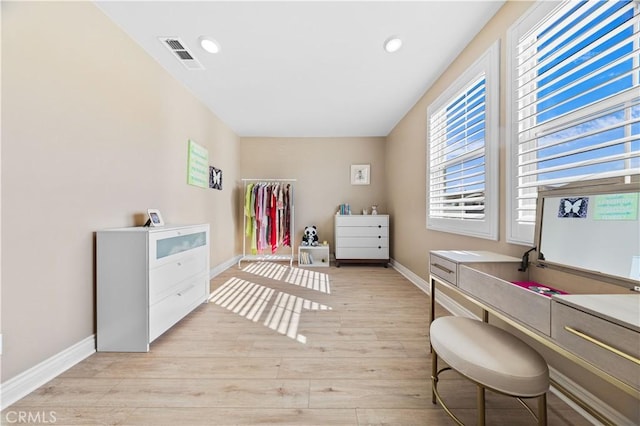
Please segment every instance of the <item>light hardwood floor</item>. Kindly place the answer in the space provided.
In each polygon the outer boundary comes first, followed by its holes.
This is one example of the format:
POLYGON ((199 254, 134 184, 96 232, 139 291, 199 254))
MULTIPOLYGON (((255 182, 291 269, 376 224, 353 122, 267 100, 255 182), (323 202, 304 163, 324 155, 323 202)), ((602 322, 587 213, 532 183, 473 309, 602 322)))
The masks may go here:
MULTIPOLYGON (((96 353, 2 412, 2 424, 8 424, 20 413, 30 413, 56 425, 243 425, 268 424, 299 425, 453 425, 441 408, 431 403, 430 364, 428 333, 429 304, 427 296, 392 268, 354 265, 300 270, 283 264, 244 263, 241 270, 234 266, 212 280, 213 301, 200 307, 153 343, 148 354, 96 353)), ((475 424, 475 386, 453 373, 444 373, 440 386, 442 394, 456 414, 467 424, 475 424)), ((492 425, 534 425, 533 419, 514 399, 487 392, 487 424, 492 425)), ((549 425, 587 425, 586 421, 553 395, 549 394, 549 425)), ((437 315, 448 315, 438 307, 437 315)))

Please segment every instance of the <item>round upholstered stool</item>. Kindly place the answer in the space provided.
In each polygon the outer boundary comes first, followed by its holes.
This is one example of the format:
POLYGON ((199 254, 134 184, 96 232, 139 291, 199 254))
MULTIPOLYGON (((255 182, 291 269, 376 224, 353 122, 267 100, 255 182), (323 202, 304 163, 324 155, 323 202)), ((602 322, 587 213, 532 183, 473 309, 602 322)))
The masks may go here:
POLYGON ((538 412, 537 419, 539 425, 546 425, 546 393, 549 388, 549 372, 547 364, 540 354, 518 338, 499 328, 484 322, 463 317, 446 316, 435 319, 430 326, 430 338, 432 349, 432 400, 434 404, 438 401, 446 411, 459 425, 463 423, 446 407, 437 390, 438 376, 443 371, 453 369, 478 385, 477 405, 479 425, 485 425, 484 389, 488 389, 517 398, 532 415, 536 417, 521 398, 538 398, 538 412), (449 366, 438 371, 438 356, 449 366))

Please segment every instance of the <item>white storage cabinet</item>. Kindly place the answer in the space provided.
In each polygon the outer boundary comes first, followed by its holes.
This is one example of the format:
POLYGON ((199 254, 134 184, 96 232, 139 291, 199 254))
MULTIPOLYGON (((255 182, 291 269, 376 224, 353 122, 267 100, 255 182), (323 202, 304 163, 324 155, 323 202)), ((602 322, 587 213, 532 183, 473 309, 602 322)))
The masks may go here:
POLYGON ((168 226, 155 228, 138 227, 103 230, 97 232, 97 351, 148 352, 150 343, 207 299, 209 292, 209 224, 202 225, 168 226))
POLYGON ((329 245, 319 245, 317 246, 298 246, 298 266, 303 267, 330 267, 330 249, 329 245))
POLYGON ((389 261, 389 215, 335 215, 335 250, 336 266, 346 262, 369 263, 380 263, 386 266, 389 261))

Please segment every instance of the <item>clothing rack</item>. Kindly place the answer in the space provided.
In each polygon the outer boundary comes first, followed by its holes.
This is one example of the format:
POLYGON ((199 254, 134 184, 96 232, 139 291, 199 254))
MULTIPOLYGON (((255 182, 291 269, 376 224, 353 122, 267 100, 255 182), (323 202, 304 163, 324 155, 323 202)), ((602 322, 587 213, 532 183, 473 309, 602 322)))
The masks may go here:
POLYGON ((240 180, 243 182, 242 201, 242 207, 241 212, 243 219, 242 236, 243 234, 243 252, 241 257, 238 261, 238 268, 243 260, 250 261, 289 261, 290 268, 293 266, 294 254, 294 211, 294 185, 297 179, 250 179, 244 178, 240 180), (251 249, 247 247, 247 236, 246 232, 247 224, 247 216, 245 212, 245 207, 247 187, 250 183, 259 184, 269 184, 282 183, 291 185, 289 204, 289 243, 291 250, 291 254, 278 254, 248 253, 251 249))

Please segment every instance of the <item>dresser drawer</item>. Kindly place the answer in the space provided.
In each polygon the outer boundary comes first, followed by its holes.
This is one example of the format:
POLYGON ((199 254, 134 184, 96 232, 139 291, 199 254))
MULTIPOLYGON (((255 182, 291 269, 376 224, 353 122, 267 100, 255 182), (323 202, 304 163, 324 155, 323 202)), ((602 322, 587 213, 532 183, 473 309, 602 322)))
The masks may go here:
POLYGON ((640 359, 640 333, 609 321, 595 316, 554 300, 552 304, 552 323, 551 336, 556 342, 577 355, 613 376, 637 389, 640 389, 640 377, 638 364, 613 351, 618 351, 636 359, 640 359), (601 345, 611 347, 609 349, 601 345))
POLYGON ((335 225, 338 227, 377 227, 375 228, 388 227, 389 222, 388 216, 384 215, 347 215, 341 216, 339 215, 335 217, 335 225))
POLYGON ((449 283, 458 286, 457 277, 457 264, 454 262, 439 256, 432 254, 430 256, 430 273, 435 276, 449 283))
POLYGON ((208 233, 207 228, 201 227, 194 227, 190 228, 182 228, 171 230, 154 232, 149 234, 149 267, 153 268, 168 263, 179 257, 184 253, 190 251, 194 252, 200 248, 206 249, 208 245, 208 233))
POLYGON ((338 239, 336 242, 337 248, 359 248, 357 247, 371 248, 388 247, 388 238, 384 237, 347 237, 338 239))
POLYGON ((151 306, 168 295, 176 284, 196 275, 207 272, 207 262, 206 253, 202 250, 194 250, 186 255, 171 260, 170 262, 149 270, 149 303, 151 306))
POLYGON ((183 285, 177 286, 171 294, 149 308, 149 343, 154 340, 165 331, 177 322, 198 305, 202 303, 207 298, 208 278, 208 274, 203 274, 190 280, 185 281, 183 285))
POLYGON ((389 259, 389 251, 388 247, 362 248, 345 248, 337 247, 335 253, 336 259, 389 259))
POLYGON ((336 227, 336 238, 351 237, 380 237, 380 238, 389 236, 389 228, 385 226, 383 227, 350 227, 343 226, 339 227, 336 227))

